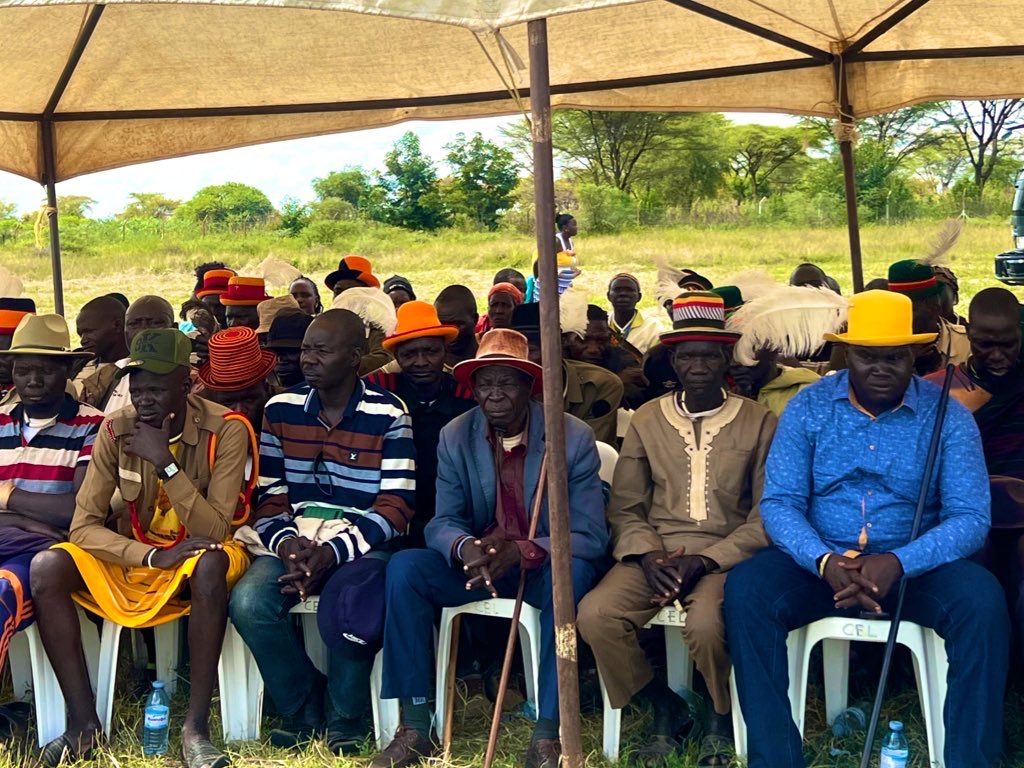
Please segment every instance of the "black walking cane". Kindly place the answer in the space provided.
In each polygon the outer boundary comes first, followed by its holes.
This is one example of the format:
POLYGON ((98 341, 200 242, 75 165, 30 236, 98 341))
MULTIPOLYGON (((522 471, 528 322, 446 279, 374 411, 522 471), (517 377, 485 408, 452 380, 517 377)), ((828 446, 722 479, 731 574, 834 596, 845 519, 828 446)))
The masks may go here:
MULTIPOLYGON (((868 768, 876 734, 881 709, 886 689, 900 624, 906 588, 907 578, 904 574, 899 583, 896 605, 890 619, 890 626, 885 649, 879 684, 868 725, 865 744, 859 768, 868 768)), ((954 364, 949 364, 946 368, 944 380, 928 452, 911 532, 910 542, 918 537, 931 478, 933 472, 943 425, 947 409, 954 370, 954 364)))

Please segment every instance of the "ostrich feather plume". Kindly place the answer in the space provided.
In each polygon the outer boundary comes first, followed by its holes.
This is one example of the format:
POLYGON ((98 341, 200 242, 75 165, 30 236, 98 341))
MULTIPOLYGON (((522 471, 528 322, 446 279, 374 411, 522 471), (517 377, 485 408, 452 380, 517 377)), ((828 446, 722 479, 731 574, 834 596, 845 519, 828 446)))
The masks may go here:
POLYGON ((393 302, 388 295, 378 288, 362 287, 354 287, 346 290, 335 298, 332 305, 332 309, 346 309, 355 313, 362 319, 368 330, 371 326, 383 331, 387 335, 392 335, 397 325, 397 317, 393 302))
POLYGON ((837 333, 847 321, 848 301, 828 288, 780 286, 775 290, 745 303, 727 320, 727 329, 742 334, 734 349, 734 358, 742 365, 754 365, 756 352, 766 348, 775 350, 783 357, 806 357, 822 346, 824 333, 837 333))

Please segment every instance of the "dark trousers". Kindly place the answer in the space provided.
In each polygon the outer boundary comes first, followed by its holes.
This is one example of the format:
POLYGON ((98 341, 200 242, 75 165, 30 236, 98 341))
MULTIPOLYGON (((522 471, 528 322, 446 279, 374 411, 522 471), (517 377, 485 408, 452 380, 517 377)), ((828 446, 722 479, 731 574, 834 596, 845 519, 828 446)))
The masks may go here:
MULTIPOLYGON (((277 557, 261 556, 256 558, 230 595, 229 614, 233 624, 252 652, 262 675, 266 689, 279 713, 286 716, 295 715, 313 691, 320 674, 306 654, 303 639, 288 611, 298 603, 298 596, 281 594, 278 578, 286 572, 284 566, 277 557)), ((374 657, 373 649, 365 650, 352 645, 352 649, 343 652, 330 650, 327 683, 329 717, 350 719, 368 716, 370 704, 370 678, 374 657)))
MULTIPOLYGON (((383 698, 429 698, 433 693, 435 678, 433 630, 436 610, 440 608, 454 607, 489 598, 489 593, 482 589, 467 591, 465 587, 467 577, 461 568, 452 567, 440 553, 434 550, 407 550, 396 553, 389 563, 387 574, 387 608, 384 641, 383 698)), ((558 722, 559 718, 550 563, 528 574, 524 596, 525 602, 540 610, 541 630, 539 669, 538 716, 558 722)), ((597 573, 594 564, 574 557, 572 564, 573 589, 577 603, 595 583, 597 573)), ((499 596, 515 598, 520 572, 514 569, 495 583, 499 596)))
MULTIPOLYGON (((786 645, 787 632, 828 616, 859 614, 857 610, 842 612, 834 608, 832 589, 777 548, 768 548, 732 570, 726 583, 724 609, 728 641, 734 665, 739 699, 748 731, 748 764, 750 768, 803 768, 801 737, 791 717, 786 645)), ((942 716, 946 735, 944 761, 946 768, 983 768, 996 765, 1002 746, 1003 704, 1008 662, 1009 622, 1003 594, 996 579, 978 564, 959 559, 908 581, 902 619, 933 629, 944 639, 949 662, 948 693, 942 716)), ((897 588, 882 603, 884 610, 893 611, 897 588)))

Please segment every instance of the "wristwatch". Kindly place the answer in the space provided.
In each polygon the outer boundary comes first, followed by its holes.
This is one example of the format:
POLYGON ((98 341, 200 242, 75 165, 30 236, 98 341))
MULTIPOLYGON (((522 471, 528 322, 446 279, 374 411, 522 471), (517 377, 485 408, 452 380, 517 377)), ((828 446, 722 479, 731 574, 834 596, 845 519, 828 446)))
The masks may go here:
POLYGON ((179 465, 173 461, 171 463, 161 469, 156 470, 159 479, 165 482, 169 480, 179 473, 180 469, 179 465))

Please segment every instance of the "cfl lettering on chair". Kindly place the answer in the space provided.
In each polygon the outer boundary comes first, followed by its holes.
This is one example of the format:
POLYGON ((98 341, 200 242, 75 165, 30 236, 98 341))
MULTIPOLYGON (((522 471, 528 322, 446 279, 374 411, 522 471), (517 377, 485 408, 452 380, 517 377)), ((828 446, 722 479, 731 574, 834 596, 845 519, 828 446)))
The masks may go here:
POLYGON ((851 638, 878 641, 884 641, 887 635, 882 632, 880 627, 866 622, 850 622, 843 625, 842 630, 843 635, 851 638))

